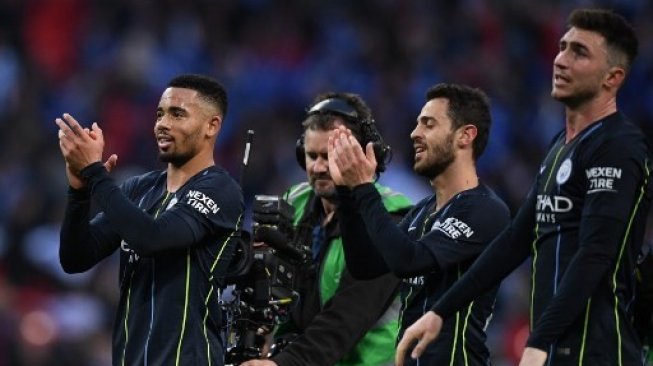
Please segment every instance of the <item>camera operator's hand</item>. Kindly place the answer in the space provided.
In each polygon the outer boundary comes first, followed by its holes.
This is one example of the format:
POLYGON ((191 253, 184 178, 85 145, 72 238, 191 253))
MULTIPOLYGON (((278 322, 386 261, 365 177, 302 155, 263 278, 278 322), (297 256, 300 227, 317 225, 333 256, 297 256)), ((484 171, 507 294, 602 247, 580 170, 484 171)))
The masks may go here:
POLYGON ((273 330, 271 330, 264 326, 265 327, 262 327, 257 330, 257 334, 261 335, 264 337, 265 341, 261 348, 260 356, 263 357, 268 357, 272 346, 274 342, 273 336, 271 332, 273 330))
POLYGON ((274 361, 270 360, 263 360, 253 359, 240 364, 240 366, 278 366, 274 361))

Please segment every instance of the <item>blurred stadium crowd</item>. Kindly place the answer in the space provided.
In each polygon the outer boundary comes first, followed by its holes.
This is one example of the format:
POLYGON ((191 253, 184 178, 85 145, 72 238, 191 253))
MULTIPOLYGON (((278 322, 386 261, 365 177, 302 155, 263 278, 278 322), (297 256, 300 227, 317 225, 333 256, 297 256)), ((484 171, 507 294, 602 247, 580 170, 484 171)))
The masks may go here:
MULTIPOLYGON (((256 130, 253 151, 243 184, 248 205, 254 194, 277 194, 305 177, 295 161, 294 148, 305 109, 317 93, 330 90, 358 92, 369 102, 381 131, 395 155, 381 181, 417 200, 429 193, 428 183, 412 174, 412 144, 409 137, 428 87, 438 82, 460 82, 483 88, 491 98, 494 123, 488 150, 480 161, 481 179, 493 186, 514 210, 527 191, 549 139, 563 126, 561 107, 549 97, 552 63, 568 12, 575 7, 597 5, 615 9, 634 23, 641 41, 639 58, 621 96, 620 107, 651 136, 653 126, 653 2, 645 0, 580 1, 459 0, 409 1, 223 0, 1 0, 0 5, 0 275, 0 366, 110 366, 111 329, 117 298, 117 257, 110 258, 87 274, 64 275, 58 263, 58 235, 67 185, 53 121, 65 111, 88 123, 98 121, 108 142, 105 151, 119 155, 116 179, 160 167, 152 132, 158 99, 170 77, 187 72, 211 74, 224 83, 230 95, 229 111, 218 142, 216 160, 239 179, 246 130, 256 130)), ((489 330, 495 365, 512 365, 526 336, 527 267, 505 280, 489 330)))

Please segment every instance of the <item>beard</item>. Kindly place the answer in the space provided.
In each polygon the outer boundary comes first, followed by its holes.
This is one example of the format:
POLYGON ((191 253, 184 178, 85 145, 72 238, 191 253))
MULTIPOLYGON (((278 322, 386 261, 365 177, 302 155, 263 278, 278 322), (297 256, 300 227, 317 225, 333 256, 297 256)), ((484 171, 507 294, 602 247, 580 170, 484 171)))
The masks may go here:
POLYGON ((560 102, 567 107, 573 109, 595 98, 601 89, 601 76, 596 76, 587 80, 586 80, 581 84, 577 83, 575 87, 566 94, 560 95, 556 95, 555 84, 550 94, 554 99, 560 102))
POLYGON ((184 151, 179 152, 174 150, 171 151, 159 151, 158 159, 162 162, 171 164, 176 167, 181 167, 194 157, 200 152, 199 141, 199 136, 200 132, 199 130, 183 138, 179 139, 179 145, 175 143, 174 148, 185 146, 189 147, 184 151))
POLYGON ((592 99, 597 95, 597 91, 593 90, 583 90, 571 95, 557 96, 552 93, 552 97, 566 106, 573 109, 579 106, 592 99))
POLYGON ((453 147, 453 133, 448 135, 443 143, 436 146, 432 149, 428 151, 428 158, 432 157, 429 161, 425 161, 423 165, 418 165, 417 161, 414 166, 414 171, 418 174, 425 177, 430 180, 434 179, 447 169, 453 162, 455 158, 453 147))
POLYGON ((182 166, 188 162, 195 154, 191 152, 181 153, 177 153, 159 152, 159 160, 164 163, 168 163, 174 165, 172 166, 178 167, 182 166))
POLYGON ((314 176, 309 179, 309 182, 316 196, 332 201, 336 199, 337 193, 335 188, 335 184, 330 180, 330 177, 321 175, 319 176, 314 176), (319 185, 315 182, 320 179, 321 183, 319 185), (330 184, 325 184, 326 181, 330 181, 330 184))

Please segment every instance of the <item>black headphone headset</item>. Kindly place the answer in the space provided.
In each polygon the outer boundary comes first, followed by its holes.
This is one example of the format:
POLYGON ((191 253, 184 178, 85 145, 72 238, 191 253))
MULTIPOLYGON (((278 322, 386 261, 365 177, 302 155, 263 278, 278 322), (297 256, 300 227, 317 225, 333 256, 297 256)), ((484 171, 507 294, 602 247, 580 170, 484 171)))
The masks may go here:
MULTIPOLYGON (((307 112, 306 116, 318 115, 336 115, 342 117, 348 122, 360 126, 360 143, 364 150, 367 143, 372 142, 377 162, 376 174, 378 174, 384 171, 392 155, 390 146, 385 143, 377 129, 374 121, 371 117, 367 119, 362 119, 356 109, 344 99, 335 97, 323 100, 312 106, 307 112)), ((305 133, 302 133, 296 143, 296 157, 299 164, 306 171, 304 141, 305 133)))

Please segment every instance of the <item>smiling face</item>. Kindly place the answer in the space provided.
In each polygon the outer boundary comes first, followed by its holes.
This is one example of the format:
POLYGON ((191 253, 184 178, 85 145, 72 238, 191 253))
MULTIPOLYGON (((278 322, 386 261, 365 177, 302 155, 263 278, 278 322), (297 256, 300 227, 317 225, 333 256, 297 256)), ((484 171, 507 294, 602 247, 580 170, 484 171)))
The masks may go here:
POLYGON ((214 116, 214 108, 202 98, 198 92, 191 89, 170 87, 165 90, 161 97, 157 110, 157 116, 154 131, 159 151, 159 159, 163 162, 170 163, 175 166, 181 166, 197 155, 203 150, 212 147, 212 140, 207 134, 209 123, 214 116))
POLYGON ((423 107, 417 121, 417 125, 410 135, 413 142, 415 154, 415 159, 414 168, 415 172, 432 180, 448 168, 455 159, 454 144, 454 131, 452 128, 452 122, 448 114, 448 100, 444 98, 436 98, 428 101, 423 107))
POLYGON ((570 107, 574 107, 594 98, 600 93, 610 70, 608 50, 603 37, 598 33, 573 27, 560 39, 560 49, 554 61, 554 65, 551 96, 555 99, 570 107))

